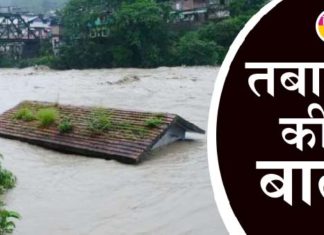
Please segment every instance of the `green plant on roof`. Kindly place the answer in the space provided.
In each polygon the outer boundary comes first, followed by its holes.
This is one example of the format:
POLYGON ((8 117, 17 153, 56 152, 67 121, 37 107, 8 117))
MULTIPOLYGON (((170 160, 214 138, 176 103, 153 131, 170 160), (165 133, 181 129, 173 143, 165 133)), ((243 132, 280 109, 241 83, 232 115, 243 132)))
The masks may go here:
POLYGON ((59 115, 57 109, 53 108, 42 108, 40 109, 39 109, 36 115, 37 120, 40 122, 40 126, 43 127, 48 127, 54 123, 57 119, 59 115))
POLYGON ((129 122, 124 122, 126 121, 122 122, 114 123, 114 128, 119 131, 123 132, 128 138, 135 139, 138 137, 143 138, 147 133, 147 129, 141 126, 136 125, 129 122))
POLYGON ((145 137, 147 133, 147 129, 146 129, 142 127, 136 127, 138 128, 133 128, 132 131, 133 134, 138 137, 143 138, 145 137))
POLYGON ((157 117, 152 117, 146 120, 145 121, 145 126, 149 128, 154 128, 158 127, 162 124, 163 120, 162 117, 159 117, 155 116, 157 117))
POLYGON ((32 110, 26 107, 22 107, 24 108, 20 108, 14 115, 14 118, 18 120, 26 121, 27 122, 35 120, 36 118, 32 110))
POLYGON ((90 117, 88 121, 88 128, 91 132, 96 133, 102 133, 112 128, 111 113, 103 109, 95 109, 90 113, 90 117))
POLYGON ((61 117, 60 123, 58 125, 58 129, 60 133, 68 133, 72 131, 73 130, 73 126, 72 122, 70 118, 66 116, 65 115, 62 119, 61 117))

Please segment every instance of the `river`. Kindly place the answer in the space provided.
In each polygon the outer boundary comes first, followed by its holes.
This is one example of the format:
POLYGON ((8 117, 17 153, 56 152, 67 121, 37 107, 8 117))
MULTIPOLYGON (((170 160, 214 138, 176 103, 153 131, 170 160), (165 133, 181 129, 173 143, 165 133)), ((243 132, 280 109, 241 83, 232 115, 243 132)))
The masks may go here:
MULTIPOLYGON (((22 219, 16 223, 17 227, 14 234, 23 235, 72 235, 167 234, 197 234, 206 235, 213 234, 222 235, 227 234, 214 201, 208 170, 206 143, 206 135, 188 135, 189 141, 179 142, 153 152, 149 158, 141 164, 136 166, 122 164, 115 161, 109 161, 59 153, 17 141, 0 138, 0 151, 4 156, 4 166, 14 172, 18 178, 17 187, 6 194, 4 199, 9 209, 16 210, 22 215, 22 219)), ((77 105, 91 105, 114 108, 176 113, 206 130, 207 126, 209 107, 218 67, 189 67, 146 69, 117 69, 54 71, 41 67, 22 69, 0 69, 0 109, 1 113, 24 100, 46 101, 77 105)))

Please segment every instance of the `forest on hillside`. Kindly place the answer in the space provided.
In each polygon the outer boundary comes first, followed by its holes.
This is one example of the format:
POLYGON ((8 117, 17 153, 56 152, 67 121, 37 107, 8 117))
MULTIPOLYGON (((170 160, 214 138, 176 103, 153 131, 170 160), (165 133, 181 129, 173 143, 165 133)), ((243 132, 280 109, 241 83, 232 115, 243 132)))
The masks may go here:
POLYGON ((148 68, 161 66, 202 65, 214 65, 221 64, 231 44, 236 36, 253 14, 257 12, 268 0, 232 0, 229 6, 230 16, 222 19, 209 20, 198 27, 182 29, 172 27, 173 16, 169 0, 70 0, 62 10, 61 19, 64 29, 66 39, 59 56, 53 62, 53 66, 60 69, 83 68, 141 67, 148 68), (106 38, 89 38, 89 22, 94 22, 102 13, 103 9, 112 10, 113 14, 109 17, 109 30, 110 36, 106 38))
MULTIPOLYGON (((59 69, 111 68, 120 67, 132 67, 149 68, 161 66, 171 66, 216 65, 221 64, 229 48, 236 36, 246 23, 268 0, 232 0, 228 6, 229 16, 213 20, 209 20, 198 26, 180 29, 174 26, 174 13, 168 0, 68 0, 65 5, 58 13, 60 23, 63 28, 62 42, 58 54, 54 55, 49 47, 42 48, 39 57, 17 61, 10 61, 4 56, 0 57, 0 67, 14 66, 19 67, 24 67, 36 65, 46 65, 52 68, 59 69), (106 30, 107 37, 91 37, 91 31, 96 30, 101 30, 106 30)), ((33 3, 41 0, 28 0, 33 3)), ((51 0, 42 0, 43 4, 51 0)), ((15 2, 24 0, 11 0, 15 2)))

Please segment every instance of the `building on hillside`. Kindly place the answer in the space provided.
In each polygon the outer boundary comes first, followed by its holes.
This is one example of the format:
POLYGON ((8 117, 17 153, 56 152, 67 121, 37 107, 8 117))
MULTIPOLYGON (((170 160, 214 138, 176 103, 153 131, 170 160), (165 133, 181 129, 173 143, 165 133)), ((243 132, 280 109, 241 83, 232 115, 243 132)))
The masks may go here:
POLYGON ((90 38, 102 38, 109 37, 110 33, 110 24, 112 23, 111 14, 110 12, 104 12, 92 23, 88 23, 89 33, 90 38))
POLYGON ((46 21, 39 16, 31 16, 25 15, 23 17, 28 24, 29 24, 31 29, 38 38, 43 39, 47 39, 50 37, 51 33, 51 29, 50 22, 46 21))
POLYGON ((172 3, 172 7, 174 10, 181 11, 191 10, 201 8, 206 8, 212 5, 225 5, 229 4, 229 0, 173 0, 172 3))
POLYGON ((229 16, 229 12, 227 8, 231 0, 174 0, 170 3, 172 4, 172 8, 174 12, 177 16, 177 20, 175 21, 182 22, 203 22, 209 19, 222 18, 229 16))

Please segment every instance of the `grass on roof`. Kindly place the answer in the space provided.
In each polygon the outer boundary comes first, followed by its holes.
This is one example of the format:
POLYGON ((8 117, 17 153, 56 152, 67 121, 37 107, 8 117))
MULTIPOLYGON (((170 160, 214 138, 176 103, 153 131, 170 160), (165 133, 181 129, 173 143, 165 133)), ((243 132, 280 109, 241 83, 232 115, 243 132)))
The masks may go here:
POLYGON ((145 121, 145 126, 149 128, 155 128, 159 127, 162 123, 163 121, 162 117, 159 117, 155 116, 157 117, 152 117, 146 120, 145 121))
POLYGON ((26 121, 27 122, 34 121, 36 118, 33 112, 30 108, 24 107, 22 108, 21 108, 14 114, 14 118, 18 120, 26 121))
POLYGON ((124 138, 133 139, 145 138, 149 133, 150 129, 157 128, 162 125, 164 116, 163 114, 157 114, 145 120, 141 123, 135 123, 124 120, 120 120, 114 117, 113 112, 103 108, 94 108, 84 117, 80 118, 72 112, 69 113, 58 105, 50 105, 34 103, 26 103, 14 113, 14 119, 26 122, 36 122, 38 127, 46 128, 51 127, 56 127, 59 133, 63 134, 73 132, 80 127, 85 126, 87 131, 85 133, 99 135, 103 134, 109 136, 124 136, 124 138))
POLYGON ((50 126, 50 125, 54 124, 57 119, 58 119, 59 115, 59 113, 57 109, 55 108, 42 108, 38 110, 36 114, 36 118, 40 124, 41 127, 45 127, 45 128, 50 126))

